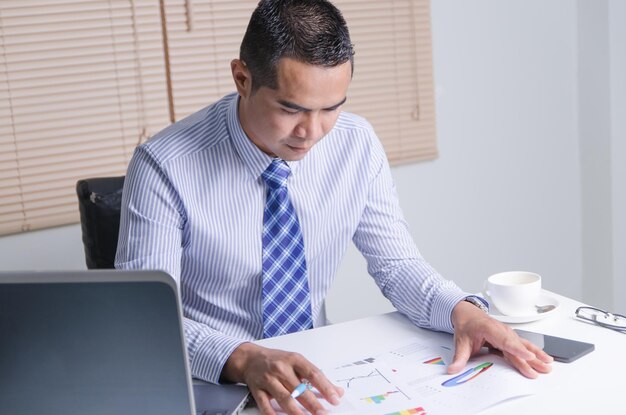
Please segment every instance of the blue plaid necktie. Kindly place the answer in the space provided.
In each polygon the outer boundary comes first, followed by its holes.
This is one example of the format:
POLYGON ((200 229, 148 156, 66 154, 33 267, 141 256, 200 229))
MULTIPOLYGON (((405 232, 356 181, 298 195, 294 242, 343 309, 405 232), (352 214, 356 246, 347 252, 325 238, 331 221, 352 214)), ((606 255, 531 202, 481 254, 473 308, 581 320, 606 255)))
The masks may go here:
POLYGON ((281 159, 274 159, 262 176, 268 188, 264 217, 262 241, 263 245, 262 267, 263 277, 262 300, 263 305, 264 339, 289 333, 312 328, 311 306, 302 233, 295 210, 289 198, 286 182, 291 171, 288 165, 281 159))

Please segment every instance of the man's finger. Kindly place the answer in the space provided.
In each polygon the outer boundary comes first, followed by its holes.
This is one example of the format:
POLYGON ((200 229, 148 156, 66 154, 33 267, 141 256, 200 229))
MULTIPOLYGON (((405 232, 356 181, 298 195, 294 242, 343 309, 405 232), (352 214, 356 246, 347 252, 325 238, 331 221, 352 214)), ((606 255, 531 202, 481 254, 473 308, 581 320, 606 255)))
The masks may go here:
POLYGON ((289 415, 303 415, 303 413, 296 401, 292 396, 293 389, 298 385, 299 381, 294 379, 290 385, 284 385, 276 379, 274 378, 267 384, 267 392, 274 398, 281 409, 289 415))
POLYGON ((544 362, 538 359, 535 359, 528 362, 531 368, 537 372, 539 373, 546 374, 552 371, 552 366, 549 364, 544 362))
POLYGON ((487 341, 496 348, 504 352, 518 357, 523 360, 530 360, 536 357, 534 353, 530 351, 520 337, 515 332, 510 329, 506 329, 501 335, 494 336, 493 338, 488 338, 487 341))
POLYGON ((311 390, 311 384, 308 380, 297 385, 293 388, 291 393, 291 397, 297 400, 305 408, 312 414, 318 415, 327 414, 328 412, 323 406, 316 396, 311 390))
POLYGON ((270 400, 270 396, 263 390, 258 389, 251 391, 252 393, 258 408, 262 415, 276 415, 276 414, 271 405, 270 400))
POLYGON ((305 366, 300 368, 296 368, 297 371, 314 386, 327 401, 336 406, 340 403, 340 398, 343 394, 343 389, 332 384, 321 370, 307 361, 305 366))
POLYGON ((300 396, 296 399, 312 414, 317 415, 327 414, 328 412, 323 406, 316 396, 311 390, 307 390, 300 396))
POLYGON ((549 364, 553 362, 554 361, 553 357, 549 355, 542 349, 537 346, 533 343, 526 339, 522 338, 521 339, 522 343, 533 353, 535 354, 536 358, 543 362, 544 363, 549 364))
POLYGON ((467 340, 457 339, 455 346, 455 352, 453 362, 448 366, 447 370, 448 374, 453 374, 457 373, 466 366, 467 362, 471 355, 471 345, 467 340))
POLYGON ((528 361, 510 353, 504 352, 505 359, 509 361, 521 374, 528 378, 533 379, 537 378, 539 374, 531 366, 528 361))

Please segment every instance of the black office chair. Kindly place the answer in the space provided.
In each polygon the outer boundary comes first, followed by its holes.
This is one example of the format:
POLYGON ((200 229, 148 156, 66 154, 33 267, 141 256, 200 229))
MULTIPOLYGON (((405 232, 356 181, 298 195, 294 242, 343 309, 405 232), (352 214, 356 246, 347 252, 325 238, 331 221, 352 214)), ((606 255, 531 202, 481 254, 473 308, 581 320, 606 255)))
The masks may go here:
POLYGON ((119 232, 121 201, 124 176, 116 177, 92 178, 77 181, 76 189, 78 198, 82 232, 82 236, 85 252, 86 264, 88 269, 114 268, 114 263, 119 232))

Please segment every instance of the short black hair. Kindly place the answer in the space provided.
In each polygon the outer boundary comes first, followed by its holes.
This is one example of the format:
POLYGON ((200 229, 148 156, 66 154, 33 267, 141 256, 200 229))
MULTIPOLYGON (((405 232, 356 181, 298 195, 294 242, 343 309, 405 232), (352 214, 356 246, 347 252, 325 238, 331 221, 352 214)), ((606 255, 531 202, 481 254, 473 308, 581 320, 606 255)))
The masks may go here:
POLYGON ((327 67, 334 67, 349 61, 353 68, 353 58, 354 52, 346 23, 341 13, 333 4, 326 0, 261 0, 252 15, 240 48, 240 58, 250 70, 252 78, 252 92, 263 86, 277 90, 277 63, 282 58, 290 58, 308 64, 327 67))

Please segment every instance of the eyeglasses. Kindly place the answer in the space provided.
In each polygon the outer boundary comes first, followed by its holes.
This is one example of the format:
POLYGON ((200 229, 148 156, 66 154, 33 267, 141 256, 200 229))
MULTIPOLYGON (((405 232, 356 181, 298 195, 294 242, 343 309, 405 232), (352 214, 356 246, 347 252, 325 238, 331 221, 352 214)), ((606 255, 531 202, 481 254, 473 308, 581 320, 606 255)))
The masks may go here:
POLYGON ((600 326, 620 331, 626 331, 626 316, 610 313, 606 311, 591 307, 579 307, 575 312, 577 318, 589 321, 600 326))

